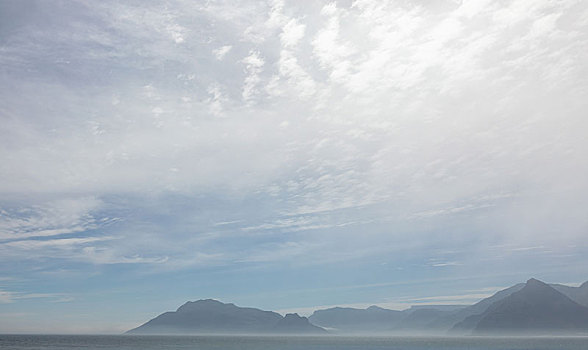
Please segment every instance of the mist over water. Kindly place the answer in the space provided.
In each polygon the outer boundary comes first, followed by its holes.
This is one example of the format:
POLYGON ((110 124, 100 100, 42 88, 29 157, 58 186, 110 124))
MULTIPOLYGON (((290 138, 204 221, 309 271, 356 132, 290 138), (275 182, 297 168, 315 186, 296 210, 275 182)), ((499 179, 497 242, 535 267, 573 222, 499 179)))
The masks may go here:
POLYGON ((0 348, 16 350, 47 348, 58 350, 84 349, 89 350, 120 349, 135 350, 165 349, 234 350, 353 350, 379 350, 383 349, 398 350, 406 349, 411 350, 431 349, 444 350, 464 349, 475 350, 585 350, 588 346, 588 337, 424 337, 377 337, 357 336, 353 337, 335 336, 123 336, 49 335, 1 335, 0 340, 0 348))

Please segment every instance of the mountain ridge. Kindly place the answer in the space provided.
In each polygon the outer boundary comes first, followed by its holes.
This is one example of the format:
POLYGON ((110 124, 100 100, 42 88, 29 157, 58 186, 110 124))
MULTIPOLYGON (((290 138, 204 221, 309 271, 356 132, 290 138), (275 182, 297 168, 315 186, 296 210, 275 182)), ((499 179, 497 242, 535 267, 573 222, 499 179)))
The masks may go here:
POLYGON ((481 316, 474 329, 474 334, 501 333, 543 333, 547 332, 564 333, 588 332, 588 308, 577 303, 567 296, 549 285, 531 277, 522 289, 491 305, 481 316))
POLYGON ((163 313, 136 328, 129 330, 125 334, 248 334, 272 334, 287 333, 314 334, 327 333, 323 328, 311 325, 306 317, 302 317, 296 314, 288 314, 284 317, 275 312, 246 307, 240 307, 230 303, 225 303, 212 299, 206 299, 186 302, 175 311, 163 313))
POLYGON ((547 331, 588 334, 588 308, 584 304, 588 299, 588 281, 583 283, 578 288, 559 284, 547 284, 531 277, 526 283, 520 283, 496 292, 491 296, 469 306, 445 305, 417 305, 402 311, 386 309, 375 305, 362 309, 343 307, 336 307, 314 311, 308 318, 295 314, 287 314, 283 316, 275 312, 248 307, 241 307, 231 303, 224 303, 214 299, 206 299, 186 302, 174 311, 165 312, 134 329, 129 330, 127 334, 253 334, 323 334, 327 332, 351 334, 355 333, 394 334, 451 334, 456 335, 523 332, 528 333, 547 331))

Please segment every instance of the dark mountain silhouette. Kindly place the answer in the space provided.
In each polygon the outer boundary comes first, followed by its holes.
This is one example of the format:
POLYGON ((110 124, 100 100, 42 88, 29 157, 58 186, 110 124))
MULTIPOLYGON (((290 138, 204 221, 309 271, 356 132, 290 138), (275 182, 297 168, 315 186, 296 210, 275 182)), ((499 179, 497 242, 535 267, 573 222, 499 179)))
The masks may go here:
POLYGON ((322 334, 326 333, 326 330, 320 327, 315 326, 309 322, 308 318, 302 317, 295 313, 289 313, 291 314, 286 314, 284 318, 280 319, 276 325, 273 329, 276 333, 281 333, 314 334, 322 334))
POLYGON ((450 333, 458 334, 471 332, 477 324, 480 315, 486 311, 492 304, 503 299, 520 290, 525 286, 525 283, 520 283, 503 290, 502 290, 487 298, 483 299, 475 304, 468 307, 458 312, 435 321, 435 326, 439 328, 444 328, 450 330, 450 333))
POLYGON ((135 334, 316 334, 326 333, 324 327, 336 333, 365 333, 396 334, 419 333, 442 334, 448 331, 452 334, 489 334, 493 333, 516 334, 588 334, 588 282, 583 283, 579 288, 556 284, 549 285, 535 279, 531 279, 524 283, 518 284, 503 290, 470 306, 465 307, 456 305, 419 305, 403 311, 390 310, 375 306, 364 309, 346 308, 338 307, 316 311, 308 318, 293 314, 288 314, 284 317, 277 313, 253 308, 244 308, 210 299, 186 303, 173 312, 167 312, 126 333, 135 334))
POLYGON ((389 310, 375 306, 371 306, 366 309, 346 308, 337 307, 328 309, 315 311, 308 319, 314 324, 334 330, 336 332, 375 332, 390 331, 404 316, 403 312, 394 310, 389 310))
MULTIPOLYGON (((560 333, 588 333, 588 308, 580 305, 548 285, 535 279, 530 279, 522 289, 491 305, 485 312, 481 314, 473 330, 475 334, 500 333, 527 333, 531 334, 560 333)), ((475 321, 471 316, 470 322, 475 321)))
POLYGON ((582 284, 581 286, 577 287, 572 287, 564 285, 558 284, 551 284, 552 287, 563 294, 567 296, 571 299, 577 303, 586 307, 588 307, 588 281, 582 284))
MULTIPOLYGON (((337 308, 316 311, 310 318, 311 322, 321 326, 348 333, 406 333, 410 332, 425 333, 444 333, 448 331, 453 334, 469 334, 473 332, 480 333, 486 332, 484 327, 490 327, 490 321, 494 316, 488 316, 489 312, 493 310, 503 301, 515 299, 515 293, 518 302, 536 306, 535 309, 522 308, 519 317, 527 317, 533 321, 524 326, 514 320, 509 323, 505 320, 495 322, 493 326, 497 332, 520 333, 528 333, 549 330, 555 332, 575 332, 582 331, 582 321, 573 315, 580 313, 588 297, 588 281, 579 287, 572 287, 561 285, 548 285, 531 278, 527 283, 521 283, 500 291, 488 298, 468 307, 453 307, 416 306, 404 311, 388 310, 373 306, 367 309, 337 308), (556 293, 557 299, 552 292, 551 297, 544 295, 540 302, 536 300, 537 293, 529 293, 539 288, 538 286, 548 286, 544 291, 551 290, 556 293), (561 304, 562 298, 571 302, 566 309, 559 309, 552 304, 561 304), (540 308, 542 302, 545 314, 539 319, 544 321, 535 320, 541 313, 540 308), (503 329, 498 329, 502 321, 504 321, 503 329), (564 320, 569 316, 569 322, 564 320)), ((515 310, 515 305, 509 301, 504 308, 515 310)))
MULTIPOLYGON (((485 311, 494 303, 503 299, 525 287, 526 283, 520 283, 496 293, 492 296, 483 300, 454 314, 436 321, 435 327, 451 327, 451 333, 464 334, 473 331, 485 311)), ((580 287, 572 287, 559 284, 548 284, 553 288, 565 295, 577 303, 584 306, 588 306, 588 282, 584 282, 580 287)))
POLYGON ((233 304, 227 304, 211 299, 185 303, 174 312, 166 312, 138 327, 127 332, 131 334, 224 334, 231 333, 235 334, 256 333, 320 333, 321 328, 309 324, 307 319, 294 315, 289 315, 287 319, 274 312, 250 308, 239 307, 233 304))

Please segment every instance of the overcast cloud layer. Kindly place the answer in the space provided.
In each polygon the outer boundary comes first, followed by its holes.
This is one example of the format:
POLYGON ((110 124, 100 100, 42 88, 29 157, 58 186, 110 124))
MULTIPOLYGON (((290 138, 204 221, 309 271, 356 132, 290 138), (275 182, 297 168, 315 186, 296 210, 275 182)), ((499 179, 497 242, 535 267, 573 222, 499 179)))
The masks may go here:
POLYGON ((553 282, 581 282, 588 279, 588 180, 588 5, 582 0, 453 1, 167 1, 162 4, 110 1, 90 2, 0 1, 0 320, 0 329, 7 331, 103 332, 123 330, 187 301, 211 296, 246 306, 303 311, 322 305, 380 305, 400 308, 415 303, 470 303, 500 288, 533 276, 553 282), (61 323, 51 323, 51 316, 65 311, 61 323))

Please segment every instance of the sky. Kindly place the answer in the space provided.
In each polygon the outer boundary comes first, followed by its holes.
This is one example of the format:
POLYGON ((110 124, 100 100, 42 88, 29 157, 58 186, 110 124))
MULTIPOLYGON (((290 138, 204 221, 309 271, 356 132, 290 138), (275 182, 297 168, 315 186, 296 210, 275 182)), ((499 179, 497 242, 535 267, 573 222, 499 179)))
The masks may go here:
POLYGON ((120 333, 191 300, 213 298, 238 305, 308 315, 313 309, 336 306, 407 308, 416 304, 470 304, 499 290, 534 277, 548 282, 575 284, 588 281, 588 3, 582 0, 296 1, 291 0, 125 1, 32 1, 0 0, 0 333, 120 333))

